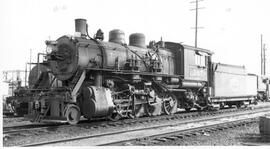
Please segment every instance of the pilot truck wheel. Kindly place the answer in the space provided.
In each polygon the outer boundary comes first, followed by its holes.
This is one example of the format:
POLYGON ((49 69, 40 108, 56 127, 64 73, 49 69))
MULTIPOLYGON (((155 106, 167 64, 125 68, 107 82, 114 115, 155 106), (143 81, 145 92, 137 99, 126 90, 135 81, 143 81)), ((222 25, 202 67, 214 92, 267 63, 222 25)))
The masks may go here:
POLYGON ((65 115, 68 123, 72 125, 74 125, 78 123, 80 119, 81 115, 81 113, 78 106, 74 105, 68 105, 67 108, 65 115))

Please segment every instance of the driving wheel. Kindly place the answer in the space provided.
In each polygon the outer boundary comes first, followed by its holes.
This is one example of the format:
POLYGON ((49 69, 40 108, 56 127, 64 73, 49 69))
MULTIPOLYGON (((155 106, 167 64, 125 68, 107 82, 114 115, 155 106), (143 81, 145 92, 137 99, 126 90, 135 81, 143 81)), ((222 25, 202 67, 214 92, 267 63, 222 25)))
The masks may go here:
POLYGON ((177 106, 178 102, 175 96, 174 95, 166 94, 165 95, 162 99, 163 99, 163 106, 164 112, 168 115, 170 115, 176 113, 177 109, 177 106))

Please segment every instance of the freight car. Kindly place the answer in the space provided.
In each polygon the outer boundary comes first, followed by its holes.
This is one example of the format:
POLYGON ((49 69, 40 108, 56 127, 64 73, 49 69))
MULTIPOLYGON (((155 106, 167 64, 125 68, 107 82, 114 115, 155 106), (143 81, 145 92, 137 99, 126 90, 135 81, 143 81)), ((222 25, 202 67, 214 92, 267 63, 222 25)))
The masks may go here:
POLYGON ((211 59, 213 52, 208 50, 172 42, 167 42, 161 41, 157 42, 151 41, 147 47, 145 43, 145 36, 140 33, 131 34, 129 37, 129 46, 125 42, 125 35, 123 31, 119 30, 112 30, 109 34, 109 41, 105 43, 103 33, 100 29, 92 39, 88 34, 86 20, 82 19, 75 19, 75 26, 76 36, 63 36, 55 41, 46 41, 47 49, 46 59, 42 62, 56 78, 63 83, 60 87, 52 87, 48 90, 41 90, 37 92, 35 98, 29 102, 29 109, 27 117, 33 121, 50 120, 65 120, 72 124, 77 124, 81 116, 88 119, 101 118, 107 118, 113 120, 117 120, 124 117, 132 118, 144 116, 154 116, 164 114, 174 114, 178 108, 182 108, 188 111, 194 108, 201 110, 209 109, 216 105, 220 106, 227 105, 235 105, 240 106, 246 103, 252 103, 256 97, 254 93, 254 88, 250 89, 246 88, 246 82, 253 84, 254 78, 246 75, 244 68, 233 67, 219 64, 212 63, 211 59), (232 90, 238 82, 237 87, 242 91, 240 95, 234 90, 232 90), (231 81, 227 86, 223 86, 227 81, 231 81))

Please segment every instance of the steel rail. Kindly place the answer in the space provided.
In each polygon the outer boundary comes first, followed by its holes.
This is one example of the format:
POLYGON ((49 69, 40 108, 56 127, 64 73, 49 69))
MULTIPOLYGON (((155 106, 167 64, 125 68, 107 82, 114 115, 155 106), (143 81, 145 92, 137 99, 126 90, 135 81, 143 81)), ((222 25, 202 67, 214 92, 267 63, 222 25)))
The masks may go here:
MULTIPOLYGON (((172 136, 172 133, 175 137, 175 134, 180 134, 184 135, 190 132, 193 132, 202 130, 212 128, 216 126, 232 123, 240 122, 251 119, 255 119, 253 118, 245 118, 247 119, 242 119, 229 122, 226 122, 215 124, 203 126, 192 128, 188 128, 184 130, 180 130, 172 132, 163 133, 154 135, 152 135, 146 136, 151 139, 152 138, 161 138, 165 137, 172 136)), ((135 141, 140 138, 134 138, 132 139, 117 141, 109 143, 100 144, 97 146, 110 146, 122 144, 128 142, 135 141)), ((233 123, 232 125, 234 125, 233 123)))
MULTIPOLYGON (((148 122, 152 122, 176 118, 177 119, 186 119, 190 118, 199 117, 211 116, 215 114, 221 114, 225 112, 237 112, 237 110, 251 110, 249 109, 222 109, 224 110, 207 112, 200 113, 195 111, 193 112, 183 113, 179 113, 172 115, 164 115, 157 117, 145 117, 137 119, 125 119, 114 122, 109 122, 108 124, 108 121, 87 123, 81 123, 75 126, 93 125, 90 127, 103 127, 104 125, 113 126, 121 125, 125 124, 140 123, 147 121, 148 122)), ((40 130, 45 129, 51 129, 55 127, 57 128, 72 127, 75 125, 64 125, 68 123, 60 123, 58 124, 47 124, 49 125, 43 124, 37 125, 33 124, 23 125, 16 126, 6 127, 3 128, 3 134, 5 135, 16 134, 24 132, 40 130)))
MULTIPOLYGON (((52 141, 47 141, 43 142, 35 143, 30 144, 22 145, 23 147, 36 146, 50 145, 60 143, 64 143, 74 141, 99 137, 108 136, 130 132, 134 132, 138 131, 154 129, 165 127, 169 127, 186 124, 195 123, 212 120, 216 120, 218 119, 230 117, 234 116, 238 116, 251 114, 261 112, 269 112, 269 108, 265 109, 259 109, 255 111, 247 111, 236 114, 235 113, 224 115, 216 116, 208 118, 203 118, 195 120, 189 120, 176 123, 172 124, 163 124, 155 126, 152 126, 144 128, 139 128, 131 130, 124 130, 106 133, 102 133, 100 134, 83 136, 65 139, 61 139, 52 141)), ((105 143, 95 144, 98 145, 109 145, 121 142, 122 141, 131 141, 135 139, 126 139, 128 140, 124 140, 118 141, 105 143)), ((158 134, 161 135, 163 134, 158 134)), ((150 135, 149 137, 151 137, 150 135)))
MULTIPOLYGON (((76 127, 84 126, 97 129, 98 128, 102 128, 106 127, 108 128, 113 127, 117 127, 122 125, 133 124, 138 124, 146 122, 150 123, 152 122, 154 123, 158 121, 171 120, 184 120, 192 118, 208 117, 210 116, 223 114, 226 112, 230 112, 230 113, 249 110, 252 110, 252 108, 247 108, 249 109, 225 109, 216 111, 204 112, 206 111, 200 112, 195 111, 186 113, 184 112, 179 112, 173 115, 164 115, 156 117, 145 117, 137 119, 125 119, 114 122, 102 121, 96 121, 89 123, 81 123, 75 126, 78 126, 76 127)), ((67 127, 71 127, 74 125, 63 125, 67 123, 58 123, 54 124, 46 125, 48 124, 41 125, 43 124, 35 125, 36 124, 21 125, 6 127, 3 128, 3 132, 4 136, 12 135, 16 134, 20 134, 24 132, 31 133, 31 131, 39 131, 43 129, 44 129, 44 133, 47 133, 46 129, 58 128, 58 129, 67 127)), ((255 107, 255 109, 260 108, 267 108, 268 106, 263 105, 265 106, 255 107)))

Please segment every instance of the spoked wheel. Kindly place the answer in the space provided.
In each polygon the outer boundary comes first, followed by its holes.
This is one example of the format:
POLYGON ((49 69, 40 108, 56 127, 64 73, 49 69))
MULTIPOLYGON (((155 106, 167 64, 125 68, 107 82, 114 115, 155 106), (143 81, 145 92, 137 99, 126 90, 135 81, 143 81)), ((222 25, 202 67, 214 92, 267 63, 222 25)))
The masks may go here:
POLYGON ((166 94, 163 98, 163 104, 164 112, 168 115, 176 113, 177 109, 177 106, 178 102, 175 96, 174 95, 166 94))
POLYGON ((154 116, 154 114, 153 114, 155 110, 155 107, 150 105, 147 105, 146 108, 146 112, 147 116, 154 116))
POLYGON ((236 104, 237 109, 241 108, 242 104, 243 103, 239 102, 236 104))
POLYGON ((135 106, 134 111, 128 114, 128 117, 132 119, 140 117, 144 115, 145 111, 145 105, 143 104, 138 104, 136 105, 135 106))
POLYGON ((74 125, 78 123, 80 119, 81 115, 80 111, 78 106, 74 105, 68 105, 65 115, 66 115, 67 122, 72 125, 74 125))
POLYGON ((112 121, 118 121, 121 117, 122 116, 118 113, 112 113, 109 117, 108 115, 108 119, 112 121))
POLYGON ((145 105, 146 111, 147 116, 154 116, 161 115, 163 107, 163 106, 162 102, 163 103, 161 98, 156 98, 154 103, 149 104, 151 103, 149 103, 145 105))
POLYGON ((185 108, 185 111, 190 112, 190 110, 193 108, 188 107, 190 108, 185 108))
POLYGON ((206 108, 196 108, 198 112, 199 110, 199 112, 204 111, 202 110, 206 108))
POLYGON ((186 108, 184 108, 186 112, 190 112, 193 107, 194 107, 194 103, 189 101, 188 103, 188 101, 184 104, 185 106, 184 107, 186 108))
POLYGON ((146 105, 146 112, 147 116, 154 116, 161 115, 162 111, 162 104, 161 103, 157 103, 153 105, 146 105))

